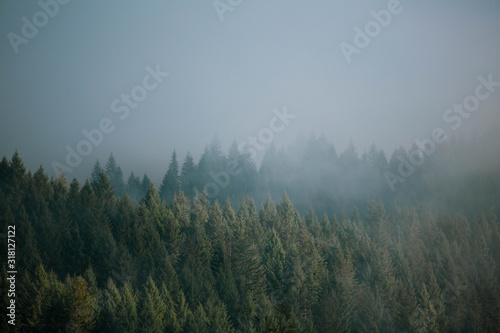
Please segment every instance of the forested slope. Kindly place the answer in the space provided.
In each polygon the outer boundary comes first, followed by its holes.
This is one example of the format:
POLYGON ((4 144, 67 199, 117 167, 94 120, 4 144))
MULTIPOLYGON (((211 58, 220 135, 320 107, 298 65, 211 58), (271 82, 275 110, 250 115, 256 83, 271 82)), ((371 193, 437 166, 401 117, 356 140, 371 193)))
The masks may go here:
MULTIPOLYGON (((174 195, 168 205, 163 201, 154 185, 150 184, 143 199, 134 201, 126 194, 117 196, 105 172, 101 171, 81 185, 75 179, 70 183, 63 177, 49 178, 42 168, 31 175, 16 152, 9 162, 5 157, 0 163, 0 225, 3 233, 9 225, 16 225, 17 295, 16 330, 20 332, 80 331, 85 332, 343 332, 402 332, 476 331, 492 332, 500 328, 500 294, 498 282, 500 260, 499 223, 493 209, 468 216, 444 210, 432 213, 423 208, 391 206, 387 211, 380 200, 367 201, 366 214, 340 209, 333 214, 316 216, 312 209, 301 216, 285 193, 277 204, 269 196, 259 208, 249 196, 238 202, 211 202, 204 192, 190 200, 182 191, 174 195)), ((6 237, 1 238, 1 308, 7 308, 6 237)), ((2 320, 0 330, 6 332, 7 324, 2 320)))

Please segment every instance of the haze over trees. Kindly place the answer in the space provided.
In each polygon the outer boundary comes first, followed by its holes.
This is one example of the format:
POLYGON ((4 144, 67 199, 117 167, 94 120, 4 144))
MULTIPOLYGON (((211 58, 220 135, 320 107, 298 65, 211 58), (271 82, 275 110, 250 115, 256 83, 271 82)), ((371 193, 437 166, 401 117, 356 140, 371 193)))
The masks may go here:
POLYGON ((438 332, 500 332, 500 0, 398 1, 251 1, 247 0, 151 1, 3 0, 0 9, 0 179, 0 332, 70 332, 279 333, 384 332, 407 333, 438 332))
MULTIPOLYGON (((9 161, 5 156, 0 162, 0 219, 2 230, 15 224, 18 267, 16 330, 35 332, 71 331, 92 332, 388 332, 495 331, 500 325, 500 291, 497 286, 500 273, 500 229, 498 220, 500 192, 499 156, 488 145, 498 141, 498 133, 488 132, 469 141, 453 141, 437 148, 393 193, 384 175, 387 171, 398 172, 399 156, 407 156, 408 151, 401 147, 389 157, 374 145, 361 155, 352 144, 340 154, 323 138, 300 139, 289 149, 270 148, 259 167, 233 144, 226 156, 217 141, 210 143, 196 164, 190 153, 180 161, 174 150, 160 186, 155 186, 147 175, 140 177, 132 173, 126 178, 112 153, 103 168, 98 160, 86 182, 49 177, 42 166, 33 173, 27 170, 17 152, 9 161)), ((2 246, 1 308, 7 308, 6 246, 2 246)), ((2 320, 0 330, 7 331, 7 323, 2 320)))
MULTIPOLYGON (((500 153, 495 146, 500 140, 498 131, 491 130, 467 139, 454 139, 445 143, 422 147, 430 154, 425 153, 415 144, 408 149, 401 147, 390 153, 385 152, 374 144, 367 150, 360 152, 352 142, 341 153, 322 136, 298 137, 292 146, 285 148, 277 148, 271 144, 258 167, 247 152, 238 150, 237 144, 233 142, 226 155, 219 141, 215 139, 207 146, 197 162, 189 153, 181 159, 173 150, 158 187, 159 197, 169 205, 180 189, 191 200, 205 189, 209 200, 223 202, 229 199, 237 205, 246 196, 252 197, 258 206, 263 203, 269 194, 277 202, 285 191, 300 213, 306 215, 310 207, 321 213, 334 214, 343 208, 350 209, 355 206, 363 213, 370 199, 378 199, 391 208, 393 204, 417 206, 422 203, 430 210, 449 209, 469 214, 496 206, 500 197, 500 184, 498 174, 500 162, 500 153), (465 193, 460 189, 469 189, 465 193)), ((151 181, 147 175, 141 180, 133 172, 126 178, 111 153, 104 170, 117 196, 122 197, 124 192, 138 203, 145 195, 151 181)), ((95 178, 101 168, 96 160, 91 179, 95 178)))

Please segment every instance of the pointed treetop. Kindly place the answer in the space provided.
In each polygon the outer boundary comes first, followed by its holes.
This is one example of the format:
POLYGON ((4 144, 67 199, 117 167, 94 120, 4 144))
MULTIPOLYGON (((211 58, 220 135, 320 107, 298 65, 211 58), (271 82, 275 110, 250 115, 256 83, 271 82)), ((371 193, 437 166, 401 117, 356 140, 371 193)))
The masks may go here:
POLYGON ((93 169, 91 175, 91 182, 98 181, 99 177, 99 173, 103 170, 100 164, 98 159, 97 158, 95 165, 94 163, 93 169))

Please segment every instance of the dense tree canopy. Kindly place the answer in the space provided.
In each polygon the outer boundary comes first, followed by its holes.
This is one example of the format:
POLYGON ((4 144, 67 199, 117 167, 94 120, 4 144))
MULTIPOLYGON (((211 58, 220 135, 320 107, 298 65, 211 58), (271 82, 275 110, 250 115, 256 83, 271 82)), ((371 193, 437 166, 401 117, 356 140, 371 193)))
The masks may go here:
MULTIPOLYGON (((290 152, 270 149, 259 170, 234 144, 226 157, 216 142, 208 147, 197 165, 188 153, 180 169, 175 152, 159 190, 145 174, 141 180, 132 173, 125 185, 120 167, 111 155, 103 170, 97 161, 89 180, 81 184, 75 179, 69 183, 62 175, 50 179, 41 166, 34 174, 27 171, 17 151, 10 160, 4 157, 0 162, 0 228, 5 235, 8 225, 16 225, 16 253, 18 272, 16 330, 34 332, 68 331, 91 332, 370 332, 496 331, 500 325, 500 231, 498 217, 498 187, 494 184, 486 197, 477 182, 499 183, 498 172, 488 169, 465 178, 453 168, 446 179, 437 180, 425 164, 402 185, 413 190, 393 193, 387 191, 382 171, 394 168, 395 162, 374 146, 359 159, 353 144, 339 157, 331 146, 320 138, 290 152), (460 186, 470 185, 462 195, 448 196, 439 204, 430 205, 421 197, 426 193, 445 195, 436 186, 457 179, 461 180, 460 186), (213 198, 204 182, 217 184, 219 195, 213 198), (367 192, 355 192, 362 183, 367 192), (294 163, 297 155, 304 162, 294 163), (301 181, 287 182, 286 177, 301 181)), ((7 308, 6 238, 1 238, 1 307, 7 308)), ((451 166, 445 162, 457 157, 450 146, 444 156, 432 159, 437 171, 451 166)), ((7 331, 7 322, 1 321, 0 331, 7 331)))

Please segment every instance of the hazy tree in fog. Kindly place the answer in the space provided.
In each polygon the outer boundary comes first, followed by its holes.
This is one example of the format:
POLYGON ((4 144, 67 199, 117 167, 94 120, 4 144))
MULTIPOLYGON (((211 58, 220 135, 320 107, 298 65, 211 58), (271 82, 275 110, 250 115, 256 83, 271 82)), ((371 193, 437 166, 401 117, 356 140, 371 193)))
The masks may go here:
POLYGON ((170 163, 167 171, 162 181, 159 191, 160 198, 168 204, 172 202, 174 195, 178 193, 180 189, 179 166, 177 159, 175 149, 172 154, 170 163))
POLYGON ((191 200, 194 198, 195 193, 194 189, 196 185, 196 166, 192 157, 189 152, 188 152, 185 158, 184 162, 182 166, 180 178, 180 183, 181 189, 187 197, 191 200))
POLYGON ((133 173, 132 171, 127 181, 126 188, 126 192, 130 198, 136 201, 137 202, 139 202, 142 198, 141 182, 139 178, 134 175, 134 171, 133 173))
POLYGON ((107 161, 105 168, 106 175, 107 175, 113 189, 118 197, 122 197, 124 193, 124 187, 123 174, 122 169, 118 166, 114 157, 112 153, 111 153, 107 161))

